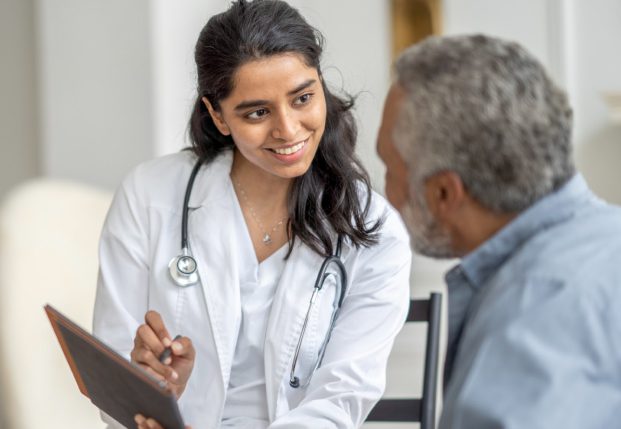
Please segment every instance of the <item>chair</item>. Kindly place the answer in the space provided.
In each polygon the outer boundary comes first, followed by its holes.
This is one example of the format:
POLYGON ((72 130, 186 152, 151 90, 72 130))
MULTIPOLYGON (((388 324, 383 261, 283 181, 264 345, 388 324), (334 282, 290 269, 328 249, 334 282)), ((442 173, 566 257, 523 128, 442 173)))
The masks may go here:
POLYGON ((422 397, 414 399, 381 399, 368 416, 366 422, 420 422, 420 429, 433 429, 435 424, 437 376, 438 370, 440 325, 441 315, 441 293, 431 293, 429 299, 417 299, 411 300, 406 322, 428 322, 423 379, 422 397))
POLYGON ((98 409, 85 397, 81 395, 43 309, 43 305, 48 302, 56 306, 85 328, 90 331, 97 276, 97 241, 111 198, 111 193, 84 185, 49 179, 39 179, 22 184, 8 195, 0 207, 0 398, 0 418, 9 429, 45 428, 50 429, 92 429, 105 427, 99 416, 98 409))

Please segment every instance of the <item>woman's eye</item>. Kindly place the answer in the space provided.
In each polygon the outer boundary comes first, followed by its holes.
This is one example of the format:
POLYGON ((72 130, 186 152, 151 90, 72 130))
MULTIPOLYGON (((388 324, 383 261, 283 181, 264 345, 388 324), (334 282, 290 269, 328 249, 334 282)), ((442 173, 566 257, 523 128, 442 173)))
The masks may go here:
POLYGON ((263 109, 263 108, 254 111, 246 115, 247 118, 252 119, 260 119, 268 113, 267 109, 263 109))
POLYGON ((313 95, 312 93, 307 93, 302 95, 296 99, 295 104, 301 105, 306 104, 310 101, 313 95))

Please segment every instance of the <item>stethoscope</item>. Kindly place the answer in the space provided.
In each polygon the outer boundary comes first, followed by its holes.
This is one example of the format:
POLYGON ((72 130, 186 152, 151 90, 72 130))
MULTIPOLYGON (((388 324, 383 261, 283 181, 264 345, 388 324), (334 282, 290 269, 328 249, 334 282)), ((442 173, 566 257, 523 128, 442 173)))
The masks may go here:
MULTIPOLYGON (((307 387, 312 377, 321 364, 335 323, 345 295, 347 280, 347 273, 345 267, 340 258, 343 237, 339 235, 335 252, 324 259, 315 281, 314 288, 294 353, 290 375, 289 383, 292 388, 307 387), (333 308, 330 320, 329 328, 322 343, 312 370, 306 381, 302 383, 295 373, 302 344, 311 313, 318 295, 323 288, 325 281, 331 276, 336 276, 334 272, 327 271, 333 265, 337 268, 339 281, 335 282, 336 291, 333 301, 333 308)), ((170 261, 168 267, 171 278, 179 287, 186 287, 196 284, 198 280, 197 263, 190 251, 187 238, 189 205, 189 200, 196 176, 204 161, 200 158, 193 168, 186 189, 183 204, 181 234, 181 253, 170 261)))

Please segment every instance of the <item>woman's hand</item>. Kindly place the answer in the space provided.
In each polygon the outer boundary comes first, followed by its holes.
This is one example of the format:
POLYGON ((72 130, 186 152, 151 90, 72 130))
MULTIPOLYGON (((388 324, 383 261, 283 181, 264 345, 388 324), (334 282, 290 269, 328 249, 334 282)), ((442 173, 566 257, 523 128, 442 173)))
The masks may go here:
MULTIPOLYGON (((145 316, 145 324, 141 325, 137 330, 133 349, 130 355, 131 361, 137 364, 158 380, 166 383, 166 388, 179 398, 184 391, 193 368, 195 356, 195 351, 190 339, 183 336, 172 341, 159 313, 150 310, 145 316), (172 354, 162 362, 159 361, 159 357, 169 346, 172 354)), ((143 426, 147 428, 151 426, 143 426)))
MULTIPOLYGON (((146 418, 139 414, 134 417, 134 419, 137 424, 137 429, 164 429, 158 422, 151 418, 146 418)), ((185 429, 191 429, 191 427, 186 425, 185 429)))

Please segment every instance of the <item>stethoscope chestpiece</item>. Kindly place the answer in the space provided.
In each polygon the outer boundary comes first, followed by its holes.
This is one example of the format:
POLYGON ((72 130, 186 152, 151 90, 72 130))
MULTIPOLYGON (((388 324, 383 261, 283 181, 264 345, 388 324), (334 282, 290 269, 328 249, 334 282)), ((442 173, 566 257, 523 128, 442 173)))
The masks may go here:
POLYGON ((291 387, 295 388, 299 388, 300 386, 300 382, 298 377, 297 376, 293 376, 295 377, 291 378, 289 382, 291 387))
POLYGON ((193 285, 198 282, 197 264, 195 259, 191 256, 186 248, 184 248, 181 254, 175 257, 170 261, 168 266, 170 275, 172 279, 178 286, 185 287, 193 285))

